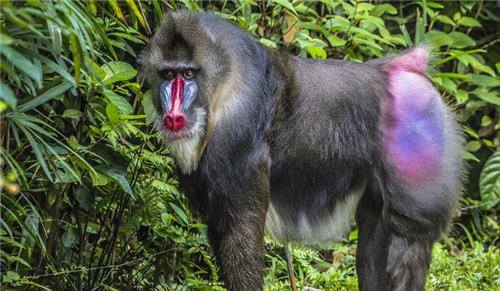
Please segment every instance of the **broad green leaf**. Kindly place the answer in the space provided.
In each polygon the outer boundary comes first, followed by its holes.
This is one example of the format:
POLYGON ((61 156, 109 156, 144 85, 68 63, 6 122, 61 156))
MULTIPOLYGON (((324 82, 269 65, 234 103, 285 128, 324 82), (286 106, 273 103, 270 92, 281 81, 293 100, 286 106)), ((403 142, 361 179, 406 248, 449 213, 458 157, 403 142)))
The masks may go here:
POLYGON ((460 25, 470 27, 481 27, 481 26, 480 22, 475 19, 474 19, 470 17, 466 17, 464 16, 459 20, 457 24, 460 25))
POLYGON ((457 48, 464 48, 474 46, 476 45, 476 42, 469 36, 461 32, 454 31, 449 34, 453 41, 452 47, 457 48))
POLYGON ((354 229, 354 230, 350 232, 348 238, 349 242, 353 242, 357 240, 358 240, 359 234, 359 233, 358 229, 354 229))
POLYGON ((135 197, 131 187, 129 183, 124 175, 118 171, 114 169, 110 168, 105 171, 105 174, 118 184, 123 191, 130 195, 135 201, 135 197))
POLYGON ((442 87, 446 89, 450 94, 455 94, 457 90, 457 85, 451 80, 447 78, 442 78, 442 87))
MULTIPOLYGON (((293 1, 294 3, 294 8, 296 11, 298 15, 309 15, 317 19, 318 19, 321 17, 313 6, 309 5, 307 2, 303 1, 293 1)), ((325 2, 327 1, 323 0, 322 2, 326 4, 325 2)))
POLYGON ((125 98, 117 94, 110 90, 106 89, 105 89, 103 93, 105 97, 108 101, 110 103, 117 107, 122 114, 127 115, 131 114, 133 112, 133 108, 125 98))
POLYGON ((346 1, 340 1, 340 5, 341 4, 343 9, 347 15, 347 16, 352 17, 354 16, 356 10, 355 7, 346 1))
POLYGON ((493 69, 487 65, 479 64, 474 67, 474 69, 475 69, 486 73, 493 77, 497 76, 496 75, 493 69))
POLYGON ((489 103, 493 104, 497 106, 500 106, 500 98, 498 94, 498 92, 490 92, 486 90, 480 88, 473 91, 471 92, 475 95, 481 99, 489 103))
POLYGON ((5 83, 0 82, 0 100, 2 100, 6 102, 9 106, 10 108, 15 109, 16 109, 17 103, 17 99, 13 91, 9 86, 4 84, 5 83))
POLYGON ((474 76, 473 74, 470 80, 473 83, 480 86, 493 88, 496 87, 500 86, 500 80, 497 76, 496 78, 494 77, 484 75, 480 75, 476 74, 474 76))
POLYGON ((455 95, 455 98, 458 105, 465 103, 469 98, 469 93, 466 91, 458 89, 455 95))
POLYGON ((433 45, 435 48, 439 48, 443 46, 449 46, 453 44, 453 40, 448 34, 438 30, 430 30, 430 31, 426 33, 425 37, 426 41, 433 45))
POLYGON ((113 124, 115 124, 119 122, 120 118, 120 114, 118 108, 114 105, 110 103, 106 105, 106 114, 108 118, 109 121, 113 124))
POLYGON ((147 117, 146 120, 146 124, 150 124, 155 121, 156 118, 158 113, 152 100, 152 95, 151 90, 147 90, 143 95, 141 100, 142 106, 147 117))
POLYGON ((489 158, 485 164, 481 172, 479 181, 479 185, 481 197, 481 204, 485 209, 489 209, 497 205, 500 201, 500 152, 494 152, 489 158))
POLYGON ((477 132, 475 130, 468 126, 464 126, 463 128, 464 132, 468 134, 471 137, 477 139, 479 138, 479 136, 477 132))
POLYGON ((268 47, 272 48, 276 48, 277 46, 275 42, 271 40, 265 38, 261 38, 260 37, 259 42, 268 47))
POLYGON ((492 121, 492 118, 487 115, 483 115, 485 116, 482 116, 481 121, 481 126, 484 127, 490 125, 492 121))
POLYGON ((465 149, 470 152, 474 152, 478 151, 481 147, 482 146, 480 142, 475 140, 469 142, 465 145, 465 149))
POLYGON ((393 15, 397 14, 397 10, 393 5, 386 3, 382 4, 380 4, 373 8, 370 13, 371 15, 379 17, 386 13, 393 15))
POLYGON ((312 58, 316 59, 320 58, 321 59, 326 59, 327 53, 326 55, 326 51, 322 48, 317 46, 311 46, 307 48, 307 49, 312 58))
POLYGON ((436 20, 442 23, 447 24, 454 26, 455 24, 453 20, 447 16, 445 15, 438 15, 436 18, 436 20))
POLYGON ((129 80, 133 78, 137 75, 137 71, 129 64, 125 62, 117 61, 113 61, 103 65, 102 68, 106 74, 103 80, 102 80, 104 84, 108 85, 120 81, 125 81, 129 80))
POLYGON ((324 27, 315 23, 309 22, 303 22, 299 21, 295 23, 295 26, 306 29, 320 32, 324 35, 328 35, 330 34, 328 30, 324 27))
POLYGON ((421 3, 424 4, 431 8, 440 9, 444 8, 443 4, 436 2, 432 2, 428 1, 430 2, 425 2, 421 3))
POLYGON ((360 13, 358 12, 370 11, 375 8, 375 5, 374 5, 370 3, 362 2, 361 2, 357 4, 357 12, 360 13))
POLYGON ((176 205, 172 203, 169 202, 170 207, 173 209, 176 214, 180 217, 181 221, 182 222, 186 225, 190 224, 189 223, 187 215, 183 210, 176 205))
POLYGON ((327 28, 332 31, 336 31, 339 30, 344 32, 348 30, 350 26, 350 22, 346 18, 339 16, 335 16, 332 18, 327 20, 324 25, 327 28))
POLYGON ((465 160, 473 161, 479 163, 480 161, 475 155, 469 152, 465 151, 464 151, 462 155, 462 158, 465 160))
POLYGON ((285 8, 290 11, 296 15, 297 15, 296 9, 295 11, 293 4, 289 1, 287 0, 272 0, 272 2, 277 4, 285 8))
POLYGON ((334 35, 331 35, 327 37, 328 42, 329 42, 332 47, 344 46, 346 44, 346 40, 342 39, 341 38, 334 35))

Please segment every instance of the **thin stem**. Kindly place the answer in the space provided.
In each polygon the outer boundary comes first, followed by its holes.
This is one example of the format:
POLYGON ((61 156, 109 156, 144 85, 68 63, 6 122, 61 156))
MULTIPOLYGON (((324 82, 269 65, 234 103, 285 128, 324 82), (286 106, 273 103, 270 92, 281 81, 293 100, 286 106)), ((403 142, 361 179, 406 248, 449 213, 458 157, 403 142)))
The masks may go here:
POLYGON ((288 273, 291 289, 293 291, 297 291, 296 280, 294 273, 292 261, 292 257, 290 249, 290 244, 289 242, 285 242, 284 245, 284 251, 287 263, 287 267, 288 273))

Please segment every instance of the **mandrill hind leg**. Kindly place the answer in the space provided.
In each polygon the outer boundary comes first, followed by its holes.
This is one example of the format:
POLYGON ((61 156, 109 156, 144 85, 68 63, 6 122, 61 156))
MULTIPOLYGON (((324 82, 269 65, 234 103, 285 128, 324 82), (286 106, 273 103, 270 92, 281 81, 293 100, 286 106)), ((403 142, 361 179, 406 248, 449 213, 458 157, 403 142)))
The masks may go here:
POLYGON ((433 192, 426 192, 406 190, 394 183, 385 182, 392 187, 386 187, 385 191, 369 191, 365 193, 358 207, 357 218, 359 229, 359 234, 356 267, 358 273, 360 290, 424 290, 425 282, 425 277, 431 261, 432 246, 446 228, 450 220, 455 198, 446 191, 446 187, 436 187, 433 192))
POLYGON ((382 198, 379 192, 368 188, 359 202, 356 215, 356 219, 358 227, 358 244, 356 256, 356 268, 358 276, 358 284, 360 290, 384 290, 387 283, 387 274, 386 270, 387 260, 387 250, 389 229, 382 219, 382 198))

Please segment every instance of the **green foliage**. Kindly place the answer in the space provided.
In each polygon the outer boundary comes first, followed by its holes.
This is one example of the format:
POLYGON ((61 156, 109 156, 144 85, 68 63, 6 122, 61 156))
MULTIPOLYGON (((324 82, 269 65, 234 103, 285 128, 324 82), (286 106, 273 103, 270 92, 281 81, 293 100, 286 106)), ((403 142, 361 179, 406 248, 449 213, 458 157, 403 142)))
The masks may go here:
MULTIPOLYGON (((470 248, 457 241, 452 241, 449 248, 440 243, 436 244, 433 250, 433 258, 426 284, 426 290, 489 290, 500 283, 499 275, 500 250, 493 247, 487 248, 479 243, 474 243, 470 248)), ((307 287, 321 288, 323 290, 358 290, 356 273, 354 268, 355 258, 355 245, 335 245, 334 249, 319 252, 301 247, 294 247, 293 252, 294 267, 299 289, 307 287)), ((289 285, 285 261, 282 253, 269 252, 266 257, 268 267, 265 278, 266 290, 289 290, 289 285)), ((268 247, 277 248, 272 242, 268 242, 268 247)))
POLYGON ((490 156, 490 157, 484 166, 481 172, 479 185, 481 194, 481 202, 484 208, 489 209, 495 207, 500 201, 500 152, 497 152, 490 156))
MULTIPOLYGON (((137 52, 147 42, 152 30, 169 11, 185 8, 198 11, 211 11, 235 23, 269 47, 277 47, 303 57, 344 59, 359 62, 392 53, 425 42, 435 50, 434 70, 429 75, 462 121, 467 140, 465 157, 469 162, 469 182, 465 190, 464 213, 450 238, 435 248, 428 289, 488 289, 498 285, 500 255, 495 246, 500 233, 497 217, 499 203, 499 96, 498 27, 500 20, 494 12, 498 4, 492 1, 428 2, 342 1, 333 0, 313 1, 161 1, 34 1, 0 1, 0 30, 0 167, 0 244, 1 284, 7 288, 72 289, 125 289, 154 287, 160 290, 221 289, 213 259, 207 247, 204 227, 190 211, 183 196, 177 189, 172 160, 151 127, 156 117, 150 91, 143 92, 136 71, 137 52)), ((293 252, 299 285, 338 290, 356 290, 354 263, 356 234, 352 232, 350 244, 339 244, 330 250, 316 251, 298 246, 293 252)), ((288 286, 285 262, 279 245, 267 239, 266 282, 268 290, 283 290, 288 286)))

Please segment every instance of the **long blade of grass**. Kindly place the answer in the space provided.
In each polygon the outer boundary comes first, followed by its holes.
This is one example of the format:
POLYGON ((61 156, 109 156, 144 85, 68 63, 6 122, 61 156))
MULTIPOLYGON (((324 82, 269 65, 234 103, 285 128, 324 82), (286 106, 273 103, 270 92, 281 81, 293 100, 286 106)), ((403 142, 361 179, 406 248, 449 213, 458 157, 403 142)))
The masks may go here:
POLYGON ((40 60, 49 68, 56 72, 62 77, 68 81, 73 84, 75 84, 75 80, 74 79, 68 71, 62 66, 56 63, 50 59, 38 53, 36 53, 30 50, 22 48, 20 51, 27 55, 40 60))
POLYGON ((49 180, 51 182, 55 182, 54 181, 53 177, 45 160, 42 154, 42 152, 39 145, 28 130, 22 126, 18 126, 24 134, 28 140, 34 153, 37 160, 45 174, 49 180))
POLYGON ((64 139, 63 135, 54 128, 48 124, 37 118, 30 116, 26 115, 22 115, 23 118, 19 118, 20 115, 11 114, 11 116, 18 116, 16 120, 17 122, 26 127, 30 128, 34 131, 43 135, 47 138, 53 141, 65 149, 72 154, 83 163, 92 174, 97 175, 97 173, 93 167, 79 154, 70 147, 61 141, 58 137, 62 137, 62 141, 64 139), (36 124, 37 123, 47 127, 56 134, 53 134, 45 130, 36 124), (57 136, 53 135, 57 134, 57 136))
POLYGON ((10 154, 2 147, 0 147, 0 155, 7 164, 8 166, 14 173, 18 182, 18 183, 23 184, 21 183, 27 184, 28 182, 24 172, 20 166, 10 154))
POLYGON ((57 85, 56 85, 49 89, 39 96, 19 106, 19 111, 21 112, 25 112, 32 109, 53 99, 59 96, 68 90, 74 85, 64 79, 62 82, 57 85))
POLYGON ((62 164, 64 168, 70 172, 77 180, 80 184, 81 183, 81 179, 80 177, 68 163, 54 150, 52 146, 45 142, 45 140, 38 135, 35 131, 31 131, 31 132, 44 146, 46 150, 47 150, 55 156, 58 161, 62 164))
POLYGON ((127 24, 127 22, 120 7, 119 6, 116 0, 109 0, 109 3, 116 14, 116 15, 123 23, 127 24))
POLYGON ((140 1, 138 1, 139 7, 136 6, 134 0, 128 0, 130 4, 134 14, 136 14, 138 18, 141 23, 141 25, 145 28, 147 33, 150 34, 151 34, 151 30, 147 21, 145 18, 143 9, 140 1), (135 10, 134 8, 135 6, 135 10))
POLYGON ((29 60, 15 49, 9 46, 2 46, 2 49, 0 50, 1 54, 5 56, 5 58, 14 64, 18 69, 31 78, 41 87, 42 81, 42 72, 29 60))

